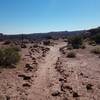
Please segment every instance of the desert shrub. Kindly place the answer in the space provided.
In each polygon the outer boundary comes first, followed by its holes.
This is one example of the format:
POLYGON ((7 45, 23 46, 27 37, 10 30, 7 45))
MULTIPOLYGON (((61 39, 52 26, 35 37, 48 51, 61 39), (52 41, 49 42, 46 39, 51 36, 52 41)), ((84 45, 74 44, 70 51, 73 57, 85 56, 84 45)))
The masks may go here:
POLYGON ((88 44, 89 42, 89 45, 96 46, 96 42, 92 40, 89 40, 88 44))
POLYGON ((95 54, 100 54, 100 47, 97 47, 92 50, 90 51, 95 54))
POLYGON ((71 44, 74 49, 76 49, 80 48, 81 44, 82 46, 83 40, 82 36, 78 35, 74 35, 76 36, 70 36, 68 39, 68 44, 71 44))
POLYGON ((97 28, 88 30, 88 32, 91 34, 89 36, 91 40, 95 41, 97 43, 95 44, 100 44, 100 27, 97 28))
POLYGON ((4 57, 3 49, 0 49, 0 65, 2 65, 4 57))
POLYGON ((70 51, 67 55, 68 58, 75 58, 76 57, 76 53, 72 51, 70 51))
POLYGON ((67 47, 68 50, 72 50, 73 48, 74 47, 70 44, 68 44, 67 47))
POLYGON ((52 36, 45 36, 45 39, 49 40, 47 39, 53 39, 52 36))
POLYGON ((43 41, 43 44, 46 45, 50 45, 50 41, 43 41))
POLYGON ((83 43, 81 46, 81 49, 85 49, 86 47, 85 43, 84 45, 83 43))
POLYGON ((5 67, 11 66, 10 67, 14 65, 20 60, 20 56, 18 52, 19 51, 17 51, 13 48, 11 47, 7 47, 9 48, 4 48, 0 49, 0 66, 5 67))
POLYGON ((91 38, 91 39, 97 43, 98 44, 100 44, 100 34, 99 33, 95 35, 91 38))
POLYGON ((13 48, 14 50, 19 52, 20 50, 21 52, 21 48, 18 46, 12 46, 12 50, 13 48))
POLYGON ((68 40, 66 39, 64 39, 64 42, 68 42, 68 40))
POLYGON ((62 54, 66 54, 65 48, 67 47, 65 46, 61 47, 59 50, 62 54))
POLYGON ((15 45, 20 45, 20 41, 16 40, 14 40, 13 43, 15 45))
POLYGON ((3 45, 8 45, 12 42, 9 40, 5 40, 7 41, 4 41, 3 45))
POLYGON ((100 33, 100 27, 96 27, 98 28, 91 29, 87 31, 89 32, 93 35, 98 34, 96 33, 100 33))

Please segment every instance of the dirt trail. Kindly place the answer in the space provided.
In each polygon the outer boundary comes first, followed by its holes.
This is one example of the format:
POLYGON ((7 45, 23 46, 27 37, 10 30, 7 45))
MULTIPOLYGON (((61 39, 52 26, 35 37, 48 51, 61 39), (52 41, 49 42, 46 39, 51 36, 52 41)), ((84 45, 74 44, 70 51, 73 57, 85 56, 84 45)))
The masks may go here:
POLYGON ((50 50, 48 54, 45 59, 45 62, 40 64, 39 66, 39 70, 38 70, 36 79, 35 79, 34 83, 31 88, 29 92, 32 94, 29 94, 29 100, 54 100, 51 96, 51 95, 50 91, 51 93, 50 86, 51 88, 50 84, 51 86, 51 81, 53 81, 52 76, 55 77, 56 77, 56 72, 53 65, 56 63, 57 59, 60 55, 59 48, 65 45, 64 43, 60 43, 59 45, 55 45, 53 48, 51 45, 50 50))

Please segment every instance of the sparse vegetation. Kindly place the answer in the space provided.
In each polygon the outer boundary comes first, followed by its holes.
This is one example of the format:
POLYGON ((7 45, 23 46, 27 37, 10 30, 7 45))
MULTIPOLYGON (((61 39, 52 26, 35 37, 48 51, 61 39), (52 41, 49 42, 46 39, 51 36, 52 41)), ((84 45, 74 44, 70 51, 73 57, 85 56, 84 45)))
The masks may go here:
POLYGON ((96 46, 96 42, 92 40, 91 39, 88 43, 90 44, 88 45, 96 46))
POLYGON ((11 67, 17 63, 20 59, 20 54, 19 56, 18 50, 17 52, 14 48, 10 47, 6 47, 8 48, 4 48, 0 49, 0 66, 3 67, 11 67))
POLYGON ((76 57, 76 53, 74 51, 70 51, 67 55, 68 58, 75 58, 76 57))
POLYGON ((93 40, 98 44, 100 44, 100 34, 98 34, 94 35, 91 39, 93 40))
MULTIPOLYGON (((57 99, 65 100, 80 99, 85 99, 89 100, 91 98, 91 94, 95 99, 99 99, 98 96, 99 96, 98 91, 100 90, 99 75, 99 68, 100 64, 99 60, 100 54, 100 47, 95 41, 90 39, 90 37, 86 37, 85 39, 78 35, 78 36, 74 34, 74 36, 69 38, 67 42, 67 38, 60 38, 57 40, 51 39, 51 37, 49 37, 41 39, 35 39, 29 38, 30 43, 24 42, 19 38, 17 39, 12 39, 14 40, 8 39, 6 39, 11 41, 12 42, 8 45, 3 45, 4 41, 6 41, 7 40, 3 40, 0 45, 0 81, 0 88, 1 86, 0 94, 1 92, 0 99, 2 94, 5 100, 6 99, 14 99, 13 95, 15 95, 17 89, 19 93, 15 96, 17 100, 23 99, 27 99, 28 94, 30 99, 40 98, 44 98, 44 100, 48 99, 43 97, 45 93, 48 98, 49 95, 51 100, 52 98, 57 99), (37 91, 39 87, 39 89, 45 88, 48 92, 50 89, 51 93, 46 94, 46 91, 42 91, 43 92, 41 95, 41 91, 37 91), (37 95, 33 97, 31 92, 35 92, 39 94, 38 98, 37 95), (19 53, 22 55, 21 60, 19 53), (91 45, 96 45, 95 47, 91 46, 91 45), (18 62, 17 68, 16 68, 15 67, 18 62), (19 58, 20 60, 20 64, 19 62, 18 64, 19 58), (15 69, 9 69, 11 68, 15 68, 15 69), (47 76, 48 72, 49 70, 49 76, 48 74, 47 76), (88 44, 88 43, 92 44, 90 45, 88 44), (13 84, 9 83, 13 82, 13 84), (53 80, 53 82, 50 81, 53 80), (30 42, 32 41, 33 43, 30 42), (51 76, 53 75, 54 77, 51 76), (15 84, 17 85, 12 85, 15 84), (24 96, 22 95, 25 94, 24 96)), ((67 36, 72 36, 72 34, 71 34, 67 36)), ((27 39, 24 36, 25 40, 27 39)), ((55 38, 55 36, 52 37, 55 38)))
POLYGON ((100 27, 99 27, 95 29, 90 29, 89 32, 90 32, 90 36, 89 36, 91 40, 96 42, 96 44, 100 44, 100 27))
POLYGON ((97 47, 93 49, 90 51, 95 54, 100 54, 100 47, 97 47))
POLYGON ((74 47, 70 44, 68 44, 67 48, 68 50, 72 50, 73 48, 74 47))
POLYGON ((66 48, 66 46, 62 47, 58 50, 63 54, 67 53, 66 52, 65 53, 64 48, 66 48))
POLYGON ((68 44, 71 44, 74 49, 76 49, 80 48, 83 43, 83 39, 81 35, 73 35, 75 36, 70 36, 68 39, 68 44))
POLYGON ((83 43, 81 46, 81 49, 85 49, 86 47, 85 43, 84 45, 83 43))
POLYGON ((12 46, 12 50, 13 49, 18 52, 22 50, 21 49, 19 46, 12 46))
POLYGON ((48 40, 49 39, 53 39, 52 36, 47 36, 44 38, 48 40))

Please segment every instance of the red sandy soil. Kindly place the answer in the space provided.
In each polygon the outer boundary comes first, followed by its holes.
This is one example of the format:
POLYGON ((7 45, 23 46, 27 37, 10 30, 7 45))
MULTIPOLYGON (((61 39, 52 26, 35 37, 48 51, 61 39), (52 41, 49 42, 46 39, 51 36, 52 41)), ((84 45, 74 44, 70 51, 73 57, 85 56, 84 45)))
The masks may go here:
POLYGON ((90 54, 90 50, 94 47, 87 46, 87 47, 88 48, 84 49, 75 50, 76 54, 77 52, 76 58, 67 58, 66 56, 68 52, 67 50, 65 55, 62 55, 60 51, 58 50, 62 47, 66 45, 66 43, 64 42, 58 42, 56 45, 47 47, 51 49, 46 53, 45 57, 40 56, 42 55, 41 50, 36 54, 38 55, 33 55, 28 52, 30 51, 29 47, 25 49, 22 49, 21 53, 22 57, 21 61, 20 62, 15 69, 0 69, 0 100, 100 100, 100 59, 98 56, 91 53, 90 54), (26 71, 25 69, 25 65, 27 64, 31 64, 29 65, 33 67, 32 71, 26 71), (85 88, 88 86, 86 85, 91 85, 89 89, 85 88), (31 58, 33 57, 36 57, 35 61, 31 58), (37 63, 37 67, 34 63, 32 62, 36 62, 37 63), (22 79, 26 77, 30 78, 28 79, 22 79))

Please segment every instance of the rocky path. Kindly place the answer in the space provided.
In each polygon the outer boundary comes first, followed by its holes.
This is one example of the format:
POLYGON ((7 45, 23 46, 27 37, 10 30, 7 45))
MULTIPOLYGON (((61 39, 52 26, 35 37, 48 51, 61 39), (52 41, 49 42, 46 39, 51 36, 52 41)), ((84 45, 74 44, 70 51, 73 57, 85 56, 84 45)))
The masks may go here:
POLYGON ((54 64, 56 63, 57 59, 60 55, 59 50, 59 48, 65 45, 66 44, 62 44, 62 43, 58 45, 53 46, 55 47, 50 47, 50 50, 48 54, 45 59, 44 63, 40 63, 38 73, 37 71, 37 76, 30 90, 29 91, 30 95, 29 93, 28 100, 56 100, 56 97, 55 99, 51 97, 53 96, 51 96, 52 88, 50 87, 56 87, 54 86, 53 86, 53 82, 56 83, 57 83, 55 77, 56 79, 57 74, 54 68, 54 64))

